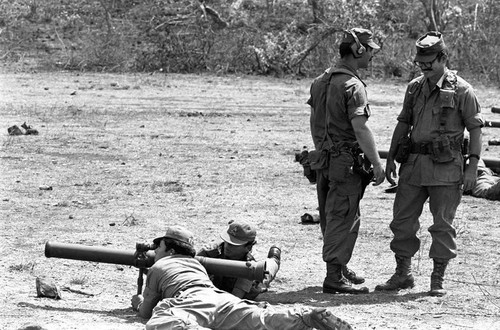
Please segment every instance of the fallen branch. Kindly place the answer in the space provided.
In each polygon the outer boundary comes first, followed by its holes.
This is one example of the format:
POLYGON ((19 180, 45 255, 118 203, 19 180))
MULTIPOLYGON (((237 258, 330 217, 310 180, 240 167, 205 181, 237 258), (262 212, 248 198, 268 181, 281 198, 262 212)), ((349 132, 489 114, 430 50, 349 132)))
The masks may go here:
POLYGON ((72 288, 68 286, 65 286, 61 288, 62 291, 66 291, 78 294, 80 294, 92 297, 96 295, 97 294, 91 293, 89 293, 81 290, 75 289, 72 288))

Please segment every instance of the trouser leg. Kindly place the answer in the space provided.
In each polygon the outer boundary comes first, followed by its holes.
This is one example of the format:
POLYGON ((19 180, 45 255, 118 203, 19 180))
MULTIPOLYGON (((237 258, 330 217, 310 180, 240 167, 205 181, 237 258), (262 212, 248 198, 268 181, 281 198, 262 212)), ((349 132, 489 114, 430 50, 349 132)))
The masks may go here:
POLYGON ((461 200, 462 192, 458 185, 453 186, 443 186, 429 187, 430 199, 429 205, 433 218, 433 224, 428 229, 432 237, 432 243, 429 252, 429 257, 439 261, 446 261, 456 257, 457 253, 456 240, 456 231, 452 224, 459 204, 461 200))
POLYGON ((229 299, 226 303, 220 306, 214 318, 213 328, 220 330, 228 330, 232 329, 247 330, 284 330, 293 329, 302 330, 311 329, 301 319, 301 309, 289 309, 279 310, 264 302, 256 302, 245 300, 237 300, 229 299))
POLYGON ((346 187, 347 184, 339 184, 331 182, 327 198, 325 210, 326 212, 326 223, 323 241, 323 260, 328 263, 346 265, 350 260, 358 235, 360 224, 359 204, 360 200, 360 191, 356 190, 357 186, 346 187))
POLYGON ((396 255, 404 257, 413 257, 420 247, 420 241, 417 235, 420 225, 419 218, 422 212, 424 204, 428 197, 428 193, 426 187, 415 186, 399 182, 393 209, 393 219, 390 225, 393 234, 393 238, 390 244, 390 248, 396 255))
POLYGON ((199 307, 199 308, 196 314, 192 314, 189 309, 184 308, 183 303, 179 304, 171 303, 171 299, 166 299, 162 301, 154 308, 152 317, 149 320, 146 325, 146 330, 165 330, 210 329, 206 327, 202 325, 209 325, 210 313, 213 308, 209 308, 205 303, 205 306, 201 306, 197 300, 191 300, 183 302, 194 307, 194 308, 199 307))

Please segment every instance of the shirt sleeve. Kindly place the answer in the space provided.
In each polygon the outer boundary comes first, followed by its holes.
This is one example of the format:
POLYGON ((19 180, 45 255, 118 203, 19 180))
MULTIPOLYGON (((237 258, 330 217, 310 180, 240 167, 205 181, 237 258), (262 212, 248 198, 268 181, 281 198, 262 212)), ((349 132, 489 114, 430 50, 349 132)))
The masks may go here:
POLYGON ((349 81, 350 83, 346 89, 348 119, 351 120, 355 117, 360 116, 364 116, 369 117, 371 114, 368 104, 368 100, 366 90, 362 82, 357 79, 353 78, 349 81))
POLYGON ((139 314, 142 318, 146 318, 146 319, 151 317, 153 308, 155 307, 162 298, 161 289, 158 285, 159 285, 159 280, 156 268, 153 266, 148 272, 145 289, 144 288, 143 297, 144 299, 142 303, 139 308, 139 314))
POLYGON ((413 102, 411 101, 412 97, 410 94, 411 86, 409 85, 406 90, 404 99, 403 103, 403 107, 400 113, 396 119, 400 122, 405 123, 410 125, 412 122, 412 112, 413 102))
POLYGON ((462 117, 465 125, 468 131, 471 131, 472 129, 479 128, 484 126, 484 120, 481 114, 481 109, 479 103, 475 94, 472 87, 468 86, 463 93, 461 103, 460 109, 462 113, 462 117))

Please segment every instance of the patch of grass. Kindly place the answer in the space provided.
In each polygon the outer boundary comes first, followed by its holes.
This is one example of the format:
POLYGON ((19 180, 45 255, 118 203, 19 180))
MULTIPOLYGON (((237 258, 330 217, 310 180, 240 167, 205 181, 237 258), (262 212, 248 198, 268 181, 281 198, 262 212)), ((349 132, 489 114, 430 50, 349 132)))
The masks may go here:
POLYGON ((13 265, 9 266, 8 270, 11 272, 33 272, 34 268, 36 264, 34 261, 30 261, 30 262, 13 265))
POLYGON ((183 189, 182 184, 177 181, 157 181, 159 180, 155 181, 151 184, 151 188, 154 192, 158 189, 164 190, 162 191, 166 192, 179 192, 179 193, 183 192, 183 189))
POLYGON ((132 214, 127 216, 126 216, 124 221, 123 221, 122 225, 127 226, 134 226, 139 224, 138 218, 137 220, 132 214))
POLYGON ((88 276, 84 275, 83 276, 77 277, 75 277, 70 280, 70 284, 77 285, 83 285, 87 283, 89 279, 88 276))

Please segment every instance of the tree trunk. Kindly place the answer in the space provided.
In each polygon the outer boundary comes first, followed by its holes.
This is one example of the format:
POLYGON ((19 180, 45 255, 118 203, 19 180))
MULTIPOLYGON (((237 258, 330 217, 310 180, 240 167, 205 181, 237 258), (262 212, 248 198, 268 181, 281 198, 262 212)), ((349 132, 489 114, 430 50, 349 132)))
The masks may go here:
POLYGON ((439 31, 439 27, 436 22, 436 15, 435 17, 436 11, 435 13, 436 8, 436 4, 437 0, 421 0, 422 5, 423 4, 426 15, 429 21, 428 26, 428 31, 439 31))

